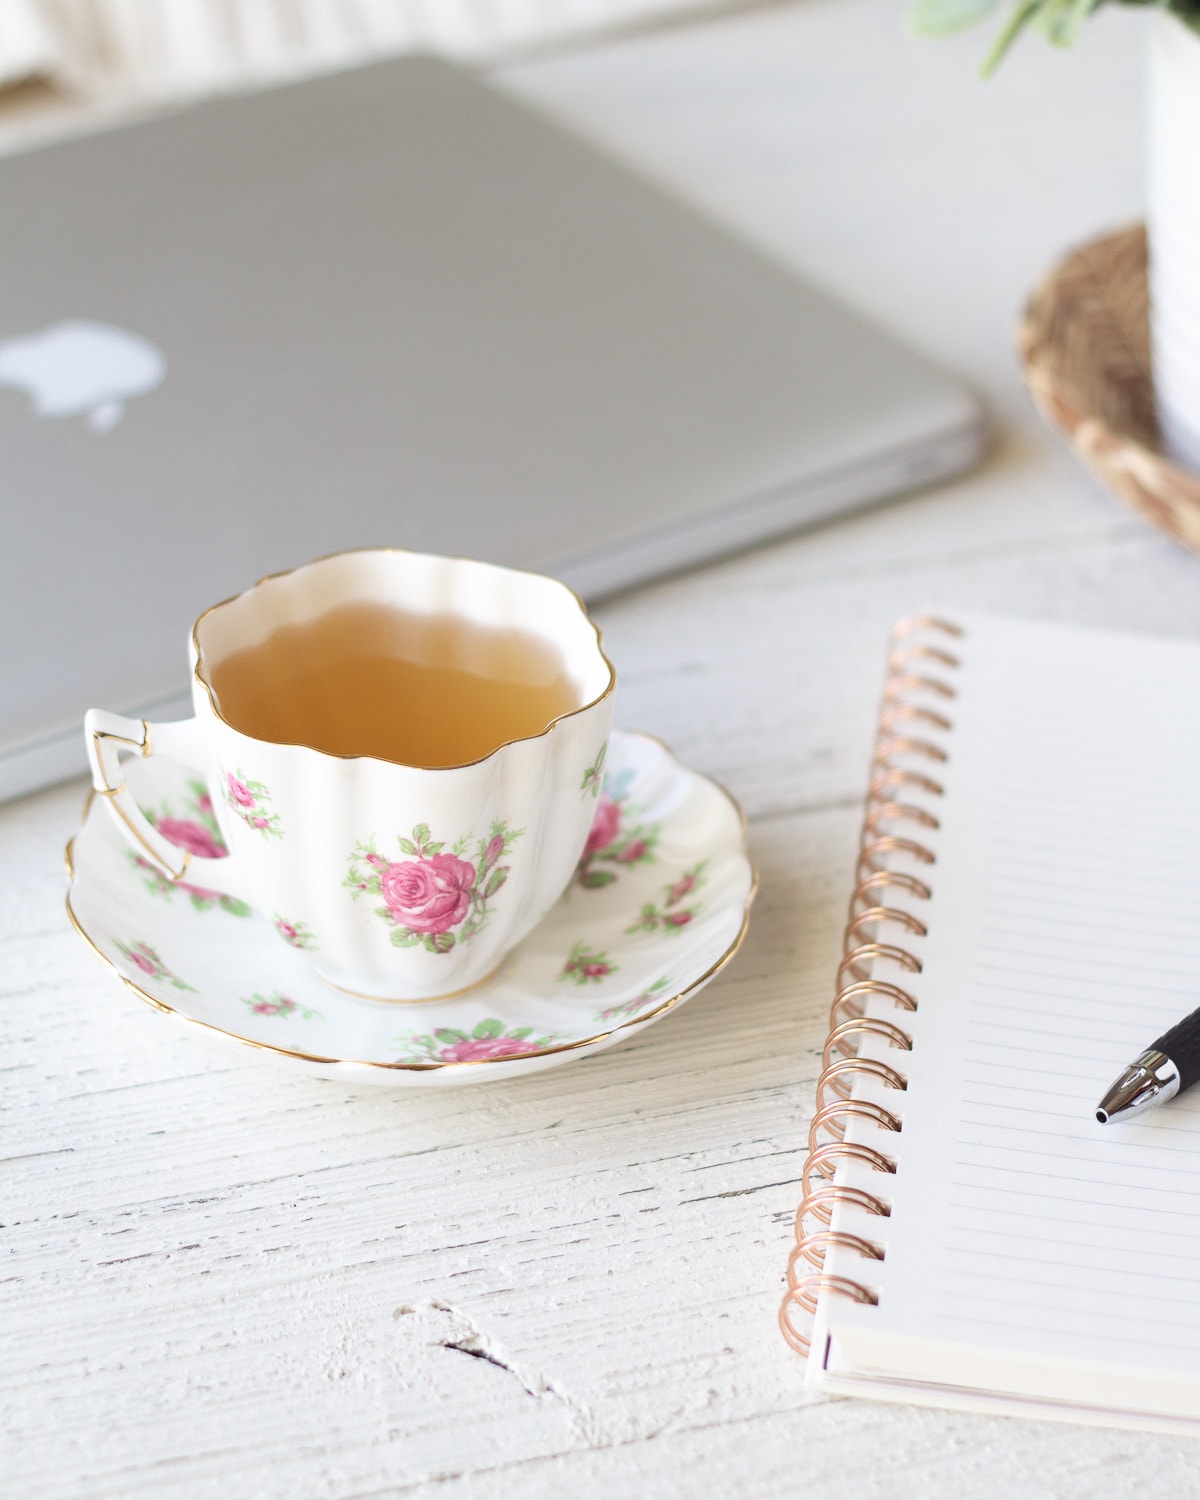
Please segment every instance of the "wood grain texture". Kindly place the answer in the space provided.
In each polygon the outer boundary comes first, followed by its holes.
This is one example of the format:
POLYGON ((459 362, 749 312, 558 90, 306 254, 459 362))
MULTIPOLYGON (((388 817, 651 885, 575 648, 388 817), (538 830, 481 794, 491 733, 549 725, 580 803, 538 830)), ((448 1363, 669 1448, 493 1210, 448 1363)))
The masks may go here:
POLYGON ((887 629, 897 615, 933 604, 1200 635, 1199 564, 1090 485, 1028 406, 1008 342, 1014 308, 1055 248, 1138 214, 1136 16, 1105 14, 1070 60, 1030 46, 986 89, 974 80, 977 38, 940 47, 897 40, 894 8, 880 0, 809 0, 805 3, 518 70, 511 81, 933 352, 986 393, 999 427, 990 460, 977 474, 906 502, 614 600, 598 612, 621 677, 618 721, 659 734, 689 762, 727 782, 747 807, 762 884, 747 944, 732 967, 683 1010, 613 1051, 542 1076, 445 1094, 391 1095, 289 1076, 150 1013, 114 985, 65 926, 61 848, 77 817, 83 788, 63 787, 0 809, 0 1250, 0 1415, 6 1492, 25 1500, 430 1497, 888 1497, 1136 1500, 1150 1463, 1160 1486, 1189 1493, 1195 1445, 1078 1428, 808 1397, 775 1323, 858 826, 887 629))

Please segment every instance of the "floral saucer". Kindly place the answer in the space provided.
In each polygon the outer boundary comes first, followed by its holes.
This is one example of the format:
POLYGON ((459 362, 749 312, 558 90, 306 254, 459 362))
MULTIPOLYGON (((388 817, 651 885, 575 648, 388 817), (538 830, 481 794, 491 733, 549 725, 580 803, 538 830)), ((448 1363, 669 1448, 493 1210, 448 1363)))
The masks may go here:
MULTIPOLYGON (((129 848, 98 798, 89 799, 81 830, 67 847, 69 916, 88 946, 153 1008, 323 1077, 392 1085, 443 1086, 538 1071, 609 1046, 656 1020, 704 986, 734 955, 744 935, 757 878, 746 852, 745 822, 734 799, 713 781, 682 766, 662 744, 642 734, 613 733, 592 831, 571 884, 554 908, 488 980, 457 996, 410 1005, 356 998, 318 980, 300 951, 316 946, 308 930, 229 896, 161 877, 129 848)), ((139 804, 168 840, 206 855, 225 853, 203 782, 172 762, 152 759, 128 763, 127 776, 139 804)))

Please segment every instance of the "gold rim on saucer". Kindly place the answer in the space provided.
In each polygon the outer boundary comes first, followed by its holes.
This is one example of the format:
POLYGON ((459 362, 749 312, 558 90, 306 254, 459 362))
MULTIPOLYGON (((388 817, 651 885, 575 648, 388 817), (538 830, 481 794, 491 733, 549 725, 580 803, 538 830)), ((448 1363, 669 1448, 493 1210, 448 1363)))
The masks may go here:
MULTIPOLYGON (((121 980, 125 987, 157 1013, 168 1015, 197 1029, 257 1050, 307 1064, 360 1067, 392 1072, 431 1072, 488 1068, 586 1049, 629 1029, 642 1026, 671 1010, 713 978, 730 962, 743 944, 748 928, 750 911, 758 889, 759 873, 749 853, 747 817, 739 802, 723 784, 704 773, 693 772, 718 791, 735 811, 741 835, 741 852, 748 865, 750 877, 737 933, 719 957, 682 989, 645 1012, 592 1035, 540 1048, 536 1054, 520 1053, 457 1061, 409 1062, 331 1056, 283 1046, 253 1038, 186 1014, 150 993, 123 973, 101 949, 72 907, 70 887, 65 898, 67 914, 73 928, 96 957, 121 980)), ((622 731, 623 736, 656 745, 681 769, 689 770, 662 739, 642 732, 622 731)), ((72 887, 76 878, 73 835, 63 850, 67 874, 72 887)), ((83 807, 82 822, 86 822, 96 796, 90 788, 83 807)), ((338 992, 340 988, 322 979, 318 982, 338 992)), ((428 1001, 399 1003, 431 1003, 454 996, 444 996, 428 1001)))

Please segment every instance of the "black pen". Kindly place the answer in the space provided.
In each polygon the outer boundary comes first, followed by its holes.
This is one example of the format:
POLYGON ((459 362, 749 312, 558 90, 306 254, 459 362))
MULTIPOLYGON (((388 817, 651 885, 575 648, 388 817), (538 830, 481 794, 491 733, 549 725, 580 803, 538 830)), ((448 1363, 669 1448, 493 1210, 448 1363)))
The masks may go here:
POLYGON ((1152 1043, 1113 1083, 1096 1108, 1096 1119, 1103 1124, 1116 1119, 1127 1119, 1174 1097, 1200 1079, 1200 1007, 1152 1043))

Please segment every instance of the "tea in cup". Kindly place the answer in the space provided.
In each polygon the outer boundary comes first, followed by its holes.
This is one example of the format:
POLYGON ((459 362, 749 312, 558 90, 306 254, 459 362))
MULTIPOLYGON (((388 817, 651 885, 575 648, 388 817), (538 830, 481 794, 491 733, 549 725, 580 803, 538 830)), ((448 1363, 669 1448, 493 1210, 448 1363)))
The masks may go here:
POLYGON ((200 615, 191 635, 193 718, 156 724, 92 709, 85 723, 94 784, 133 847, 168 878, 253 901, 286 932, 306 933, 305 953, 323 981, 368 999, 425 1000, 459 992, 489 977, 556 901, 570 880, 590 830, 612 718, 615 674, 577 597, 556 580, 478 562, 387 550, 342 553, 269 578, 200 615), (230 857, 206 857, 170 842, 134 800, 119 766, 125 752, 166 755, 203 773, 230 857))

